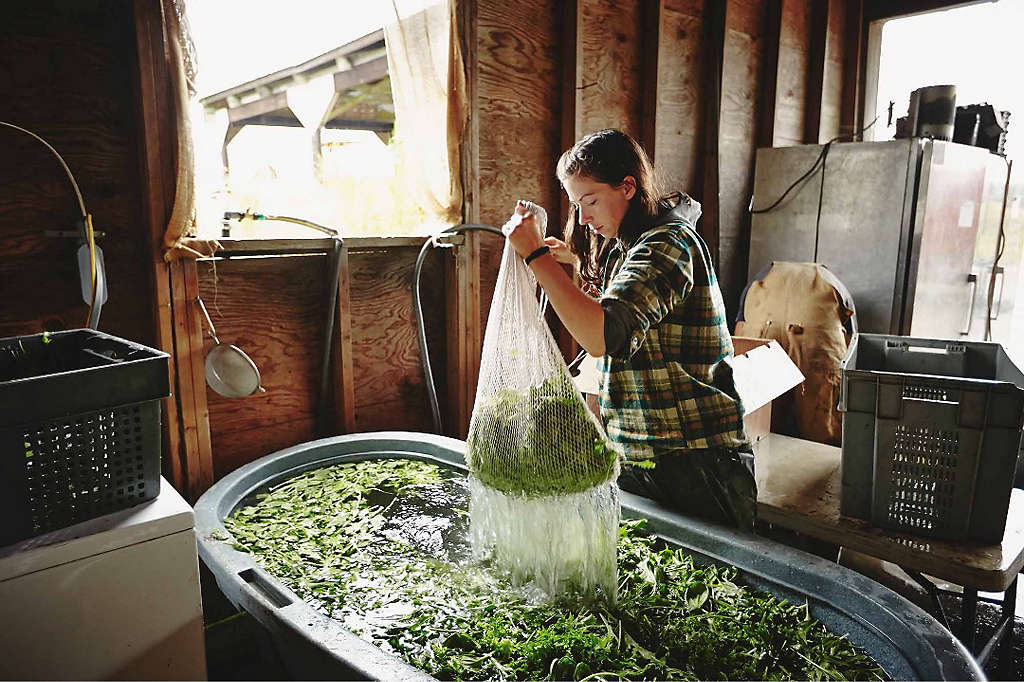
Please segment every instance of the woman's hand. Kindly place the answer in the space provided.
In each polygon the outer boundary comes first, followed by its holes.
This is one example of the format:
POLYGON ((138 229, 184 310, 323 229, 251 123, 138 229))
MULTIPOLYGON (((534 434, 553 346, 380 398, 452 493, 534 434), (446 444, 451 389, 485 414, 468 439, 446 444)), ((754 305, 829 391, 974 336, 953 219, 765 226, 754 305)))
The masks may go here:
POLYGON ((545 245, 544 235, 535 215, 528 203, 520 200, 516 205, 513 215, 503 228, 509 243, 517 253, 524 258, 537 249, 545 245))
POLYGON ((557 262, 564 264, 575 266, 578 261, 577 257, 571 252, 568 246, 565 242, 554 237, 545 237, 544 244, 550 247, 550 252, 557 262))

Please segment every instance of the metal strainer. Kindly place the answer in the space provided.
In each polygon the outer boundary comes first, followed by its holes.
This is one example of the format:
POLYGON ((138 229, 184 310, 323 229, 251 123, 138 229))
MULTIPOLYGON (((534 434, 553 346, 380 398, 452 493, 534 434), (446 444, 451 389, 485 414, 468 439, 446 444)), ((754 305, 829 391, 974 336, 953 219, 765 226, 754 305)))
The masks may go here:
POLYGON ((221 343, 216 335, 214 326, 202 299, 197 296, 196 300, 202 311, 209 329, 209 334, 215 344, 207 353, 205 359, 205 374, 208 385, 217 393, 227 398, 239 398, 266 391, 261 385, 261 375, 256 365, 246 353, 234 345, 221 343))

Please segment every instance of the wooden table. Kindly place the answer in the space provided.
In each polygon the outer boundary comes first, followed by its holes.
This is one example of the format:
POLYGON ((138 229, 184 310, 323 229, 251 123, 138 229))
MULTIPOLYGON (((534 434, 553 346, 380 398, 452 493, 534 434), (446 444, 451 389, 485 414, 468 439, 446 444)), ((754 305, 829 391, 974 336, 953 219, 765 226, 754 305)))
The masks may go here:
MULTIPOLYGON (((897 564, 921 583, 925 574, 963 586, 961 639, 983 665, 999 641, 1003 642, 1001 660, 1012 664, 1012 634, 1018 574, 1024 566, 1024 490, 1013 489, 1004 538, 998 545, 933 540, 881 529, 866 521, 844 517, 839 514, 840 476, 840 448, 772 433, 756 451, 755 469, 758 488, 758 516, 760 520, 897 564), (974 645, 978 591, 1003 593, 1001 622, 991 639, 978 649, 974 645)), ((934 584, 926 580, 938 608, 938 616, 945 620, 934 584)))

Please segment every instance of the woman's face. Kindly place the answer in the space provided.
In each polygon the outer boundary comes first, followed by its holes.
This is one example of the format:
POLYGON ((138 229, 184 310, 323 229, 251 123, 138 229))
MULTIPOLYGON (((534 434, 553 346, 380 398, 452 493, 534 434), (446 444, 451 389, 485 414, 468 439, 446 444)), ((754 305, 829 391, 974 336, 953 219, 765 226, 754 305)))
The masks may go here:
POLYGON ((613 186, 582 175, 572 175, 565 179, 564 188, 571 203, 575 206, 577 218, 580 223, 589 226, 601 236, 611 239, 617 236, 621 223, 628 209, 630 200, 636 194, 635 179, 631 176, 626 176, 620 186, 613 186))

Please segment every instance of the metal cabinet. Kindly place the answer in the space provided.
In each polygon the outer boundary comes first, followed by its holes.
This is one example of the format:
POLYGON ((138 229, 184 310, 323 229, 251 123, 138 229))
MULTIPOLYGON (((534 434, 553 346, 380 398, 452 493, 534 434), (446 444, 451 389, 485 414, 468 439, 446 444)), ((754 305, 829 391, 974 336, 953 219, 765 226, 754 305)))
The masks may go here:
POLYGON ((949 338, 982 338, 984 324, 977 321, 979 292, 988 288, 988 275, 975 261, 979 232, 990 231, 993 218, 997 223, 1002 194, 993 197, 992 186, 1006 177, 1004 160, 980 148, 916 138, 889 141, 832 144, 818 166, 769 212, 757 212, 773 204, 795 180, 812 168, 824 149, 819 145, 758 149, 756 162, 749 267, 750 278, 773 261, 811 261, 826 264, 848 288, 854 298, 860 331, 949 338))

